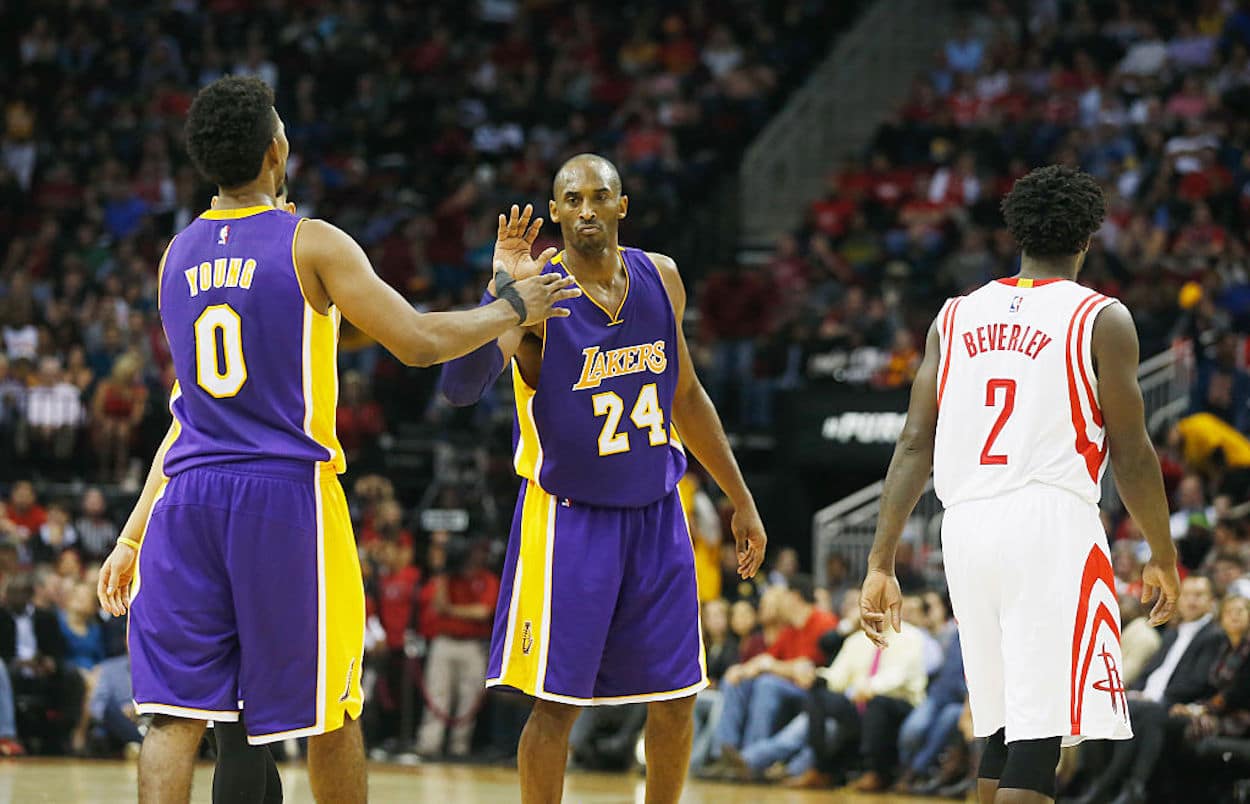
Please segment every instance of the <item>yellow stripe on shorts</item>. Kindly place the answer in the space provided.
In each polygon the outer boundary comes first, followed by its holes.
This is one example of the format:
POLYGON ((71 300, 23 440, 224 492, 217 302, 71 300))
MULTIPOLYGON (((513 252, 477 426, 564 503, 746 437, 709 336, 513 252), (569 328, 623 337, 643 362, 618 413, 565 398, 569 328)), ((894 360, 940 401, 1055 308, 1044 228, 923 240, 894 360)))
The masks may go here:
POLYGON ((545 616, 549 601, 550 562, 555 511, 555 498, 530 481, 526 488, 522 510, 521 539, 514 581, 517 601, 510 616, 508 641, 510 649, 504 659, 504 667, 500 682, 531 695, 541 692, 540 682, 545 675, 547 627, 545 616))

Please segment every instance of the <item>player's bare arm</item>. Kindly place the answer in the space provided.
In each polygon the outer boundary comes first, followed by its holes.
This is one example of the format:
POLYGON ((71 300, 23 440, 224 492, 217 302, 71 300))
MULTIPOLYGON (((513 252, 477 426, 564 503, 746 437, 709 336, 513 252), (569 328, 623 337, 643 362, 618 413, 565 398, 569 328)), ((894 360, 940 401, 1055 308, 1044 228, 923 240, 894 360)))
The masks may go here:
MULTIPOLYGON (((174 439, 174 426, 172 422, 155 455, 140 495, 119 536, 118 541, 101 567, 97 585, 97 595, 102 608, 114 616, 120 616, 126 613, 129 603, 129 587, 133 577, 138 553, 135 546, 142 542, 146 525, 164 477, 164 457, 174 439)), ((158 277, 163 273, 168 253, 168 248, 158 264, 158 277)))
POLYGON ((360 246, 343 231, 324 221, 308 219, 301 225, 293 247, 306 294, 316 309, 324 311, 333 303, 348 320, 408 365, 430 366, 464 355, 492 341, 520 324, 534 324, 553 316, 567 316, 567 311, 553 305, 581 294, 570 279, 553 275, 529 277, 512 285, 525 312, 523 319, 515 305, 504 299, 469 311, 421 314, 415 311, 402 296, 377 276, 360 246))
POLYGON ((885 647, 886 619, 895 631, 901 630, 901 593, 895 574, 895 554, 904 526, 924 490, 932 468, 937 418, 937 377, 940 358, 940 340, 936 319, 928 331, 925 355, 912 386, 907 419, 894 451, 884 483, 876 532, 868 563, 868 572, 861 591, 861 620, 866 635, 878 646, 885 647))
POLYGON ((1143 532, 1151 550, 1151 558, 1142 573, 1142 603, 1149 602, 1157 589, 1159 594, 1150 616, 1151 626, 1169 621, 1180 592, 1176 549, 1170 535, 1167 500, 1157 455, 1151 443, 1144 418, 1142 397, 1137 378, 1139 343, 1131 315, 1123 305, 1114 304, 1101 311, 1094 324, 1091 347, 1099 384, 1099 397, 1104 419, 1112 469, 1120 495, 1128 511, 1143 532))
POLYGON ((673 402, 673 419, 683 442, 708 471, 733 504, 735 511, 731 526, 737 546, 739 574, 744 578, 753 577, 763 562, 768 539, 753 498, 745 483, 716 410, 696 375, 681 325, 686 303, 686 292, 675 262, 663 254, 647 253, 659 270, 666 290, 672 303, 677 324, 677 343, 679 359, 679 376, 673 402))
POLYGON ((163 471, 165 454, 174 440, 174 429, 172 423, 154 457, 141 493, 121 532, 117 543, 101 567, 97 587, 97 595, 102 608, 114 616, 123 616, 128 609, 130 584, 133 578, 138 551, 134 546, 142 542, 146 524, 165 476, 163 471))

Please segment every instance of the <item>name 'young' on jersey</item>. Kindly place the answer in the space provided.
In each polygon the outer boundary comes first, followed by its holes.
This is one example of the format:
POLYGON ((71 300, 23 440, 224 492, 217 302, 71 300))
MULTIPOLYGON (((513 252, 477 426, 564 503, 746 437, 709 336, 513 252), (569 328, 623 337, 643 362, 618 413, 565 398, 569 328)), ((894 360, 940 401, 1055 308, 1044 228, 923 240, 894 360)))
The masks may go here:
MULTIPOLYGON (((530 388, 514 363, 513 378, 517 409, 514 463, 517 473, 556 497, 599 506, 642 507, 670 494, 686 469, 685 453, 672 424, 672 404, 678 381, 677 324, 671 303, 657 267, 641 249, 620 248, 628 285, 618 311, 607 311, 587 294, 564 303, 571 311, 571 316, 547 320, 540 377, 537 389, 530 388)), ((544 267, 544 272, 566 273, 561 252, 544 267)))
POLYGON ((344 470, 343 453, 336 436, 338 310, 321 315, 306 302, 296 270, 292 245, 302 218, 265 206, 231 210, 209 210, 189 224, 172 242, 166 255, 159 288, 160 309, 178 380, 170 402, 177 436, 166 456, 164 470, 170 476, 197 466, 250 461, 323 464, 340 473, 344 470))
POLYGON ((934 458, 934 488, 945 507, 971 500, 995 497, 1035 482, 1065 489, 1096 505, 1100 499, 1100 481, 1106 466, 1107 449, 1091 349, 1092 331, 1098 312, 1117 301, 1069 280, 1013 278, 993 281, 965 297, 947 300, 938 317, 942 359, 938 371, 938 414, 934 458))

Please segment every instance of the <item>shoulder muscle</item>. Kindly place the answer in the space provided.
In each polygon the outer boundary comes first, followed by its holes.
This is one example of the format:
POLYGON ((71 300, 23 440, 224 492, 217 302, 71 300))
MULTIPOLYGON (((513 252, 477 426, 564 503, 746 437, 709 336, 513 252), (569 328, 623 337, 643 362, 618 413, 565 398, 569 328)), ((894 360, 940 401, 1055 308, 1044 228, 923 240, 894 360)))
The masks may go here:
POLYGON ((660 253, 646 252, 647 256, 657 268, 678 319, 680 321, 684 312, 686 304, 686 293, 683 282, 675 262, 671 257, 660 253))

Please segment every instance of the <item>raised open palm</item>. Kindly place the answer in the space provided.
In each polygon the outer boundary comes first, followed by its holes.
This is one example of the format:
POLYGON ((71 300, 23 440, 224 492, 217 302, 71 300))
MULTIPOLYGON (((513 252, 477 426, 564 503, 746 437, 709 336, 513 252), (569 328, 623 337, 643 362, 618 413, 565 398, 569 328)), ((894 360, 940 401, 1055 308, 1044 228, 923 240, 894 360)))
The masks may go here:
POLYGON ((532 255, 532 248, 544 222, 541 217, 531 220, 533 205, 527 204, 522 211, 514 204, 507 219, 502 213, 499 217, 497 237, 492 263, 496 270, 504 269, 518 281, 539 274, 544 266, 556 252, 555 248, 547 248, 536 259, 532 255))

